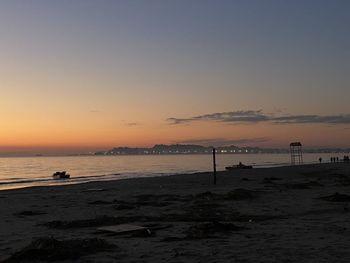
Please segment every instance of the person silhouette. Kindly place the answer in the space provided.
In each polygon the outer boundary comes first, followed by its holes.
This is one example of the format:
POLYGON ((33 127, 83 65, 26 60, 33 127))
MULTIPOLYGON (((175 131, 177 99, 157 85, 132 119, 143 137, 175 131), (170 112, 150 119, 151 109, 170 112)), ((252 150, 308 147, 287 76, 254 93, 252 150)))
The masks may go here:
POLYGON ((319 161, 321 164, 322 162, 322 158, 320 156, 319 161))

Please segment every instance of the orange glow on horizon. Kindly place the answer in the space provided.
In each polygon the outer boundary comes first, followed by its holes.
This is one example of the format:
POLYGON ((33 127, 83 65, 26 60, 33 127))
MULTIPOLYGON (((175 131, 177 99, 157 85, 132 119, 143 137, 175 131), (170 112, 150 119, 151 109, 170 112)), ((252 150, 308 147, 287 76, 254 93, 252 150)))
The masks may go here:
POLYGON ((138 125, 128 126, 122 125, 107 129, 85 128, 86 126, 63 127, 60 129, 58 125, 53 128, 48 128, 28 127, 19 131, 11 130, 1 134, 1 138, 0 151, 17 151, 15 150, 54 152, 71 151, 80 151, 84 152, 88 151, 105 150, 115 147, 121 146, 134 147, 151 147, 155 144, 170 144, 187 142, 192 140, 195 141, 199 139, 213 139, 234 140, 247 139, 248 141, 243 146, 272 147, 286 148, 290 142, 295 140, 302 141, 305 145, 310 147, 317 146, 330 146, 335 145, 342 146, 342 140, 346 138, 347 134, 347 130, 343 129, 339 136, 335 138, 330 137, 336 127, 323 128, 323 133, 315 134, 315 130, 319 125, 280 125, 268 124, 232 125, 216 122, 212 123, 200 122, 189 125, 170 125, 164 122, 160 122, 152 125, 138 125), (254 142, 254 138, 266 138, 266 141, 254 142), (249 144, 249 139, 253 140, 249 144))

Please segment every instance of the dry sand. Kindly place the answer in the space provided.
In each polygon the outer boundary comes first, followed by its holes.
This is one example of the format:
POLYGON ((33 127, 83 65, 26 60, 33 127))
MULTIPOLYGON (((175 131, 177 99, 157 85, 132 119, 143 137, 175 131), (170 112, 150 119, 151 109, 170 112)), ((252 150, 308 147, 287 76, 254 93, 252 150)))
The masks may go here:
POLYGON ((350 194, 350 164, 338 163, 314 165, 218 172, 217 186, 212 185, 211 173, 203 173, 162 177, 132 179, 64 186, 46 187, 38 187, 14 190, 0 191, 0 260, 5 260, 17 252, 17 261, 22 262, 24 257, 36 257, 37 250, 22 249, 30 244, 35 249, 44 247, 47 258, 83 262, 350 262, 350 217, 349 196, 341 194, 350 194), (96 231, 100 227, 115 224, 132 224, 149 227, 151 235, 147 232, 119 235, 96 231), (62 256, 50 255, 52 251, 43 244, 49 242, 62 256))

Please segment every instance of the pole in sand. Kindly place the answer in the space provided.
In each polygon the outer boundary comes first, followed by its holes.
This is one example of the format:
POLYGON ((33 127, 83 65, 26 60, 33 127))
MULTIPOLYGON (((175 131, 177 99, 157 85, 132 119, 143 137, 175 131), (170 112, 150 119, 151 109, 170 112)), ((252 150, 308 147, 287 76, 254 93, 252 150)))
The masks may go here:
POLYGON ((212 152, 213 154, 213 169, 214 181, 214 185, 216 185, 216 157, 215 155, 216 151, 214 147, 212 152))

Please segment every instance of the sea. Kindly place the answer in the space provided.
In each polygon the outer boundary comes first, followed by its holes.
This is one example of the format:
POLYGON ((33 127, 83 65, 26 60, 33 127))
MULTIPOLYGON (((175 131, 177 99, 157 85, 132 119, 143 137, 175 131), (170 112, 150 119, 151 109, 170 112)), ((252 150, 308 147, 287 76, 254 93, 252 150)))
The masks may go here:
MULTIPOLYGON (((184 154, 182 155, 127 155, 105 156, 69 156, 51 157, 47 156, 29 157, 0 157, 0 190, 30 187, 37 186, 47 186, 84 183, 94 181, 116 180, 120 179, 140 177, 161 176, 210 171, 212 171, 213 165, 211 154, 198 154, 196 155, 184 154), (66 171, 71 175, 71 179, 63 180, 53 179, 52 174, 57 171, 66 171)), ((240 162, 247 165, 251 165, 255 168, 263 168, 290 165, 290 154, 216 154, 217 171, 224 170, 226 166, 237 164, 240 162)), ((304 153, 303 158, 304 164, 310 164, 319 162, 320 156, 325 163, 330 161, 330 157, 335 156, 342 158, 344 154, 316 153, 304 153)))

